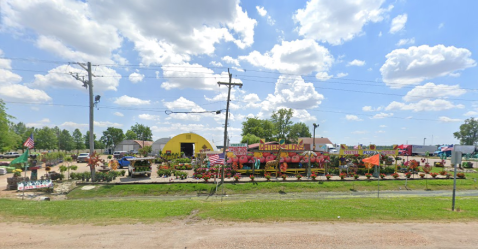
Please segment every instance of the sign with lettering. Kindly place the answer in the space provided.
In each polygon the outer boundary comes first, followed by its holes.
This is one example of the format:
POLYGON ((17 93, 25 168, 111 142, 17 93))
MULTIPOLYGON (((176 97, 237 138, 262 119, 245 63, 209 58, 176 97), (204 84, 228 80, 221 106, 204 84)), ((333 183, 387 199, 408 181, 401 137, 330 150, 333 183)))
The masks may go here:
POLYGON ((238 156, 247 155, 247 148, 248 150, 247 144, 232 144, 230 145, 232 146, 228 147, 228 151, 234 153, 234 155, 238 156))
POLYGON ((51 179, 47 179, 49 180, 42 180, 30 181, 18 182, 17 185, 17 190, 26 190, 33 189, 48 188, 53 187, 53 183, 52 183, 51 179))
POLYGON ((375 145, 370 145, 369 149, 362 149, 362 147, 358 147, 357 149, 349 149, 345 144, 341 144, 340 149, 339 155, 372 155, 376 154, 393 155, 397 156, 399 151, 397 146, 395 145, 391 146, 395 149, 377 150, 375 145))
POLYGON ((289 150, 296 151, 303 151, 304 149, 304 144, 303 139, 299 139, 297 144, 266 144, 265 139, 261 139, 260 142, 259 146, 259 150, 274 151, 274 150, 278 151, 280 147, 285 151, 289 150))

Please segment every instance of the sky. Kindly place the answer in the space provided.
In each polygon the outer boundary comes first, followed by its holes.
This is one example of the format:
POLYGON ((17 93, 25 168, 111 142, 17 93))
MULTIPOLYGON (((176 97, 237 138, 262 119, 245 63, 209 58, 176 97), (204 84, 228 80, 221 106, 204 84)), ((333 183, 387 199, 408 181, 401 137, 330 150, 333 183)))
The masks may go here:
POLYGON ((271 114, 281 108, 294 109, 293 122, 304 122, 313 134, 313 123, 319 124, 315 137, 326 137, 336 144, 449 144, 458 142, 453 136, 465 119, 478 116, 478 100, 473 97, 476 93, 478 33, 477 1, 323 0, 296 1, 277 0, 261 1, 189 0, 177 1, 159 0, 125 1, 103 0, 80 1, 70 0, 0 0, 0 94, 15 122, 23 122, 33 127, 55 126, 72 131, 78 127, 84 134, 89 128, 88 90, 70 74, 86 77, 87 72, 76 63, 92 63, 94 95, 100 95, 101 99, 94 110, 95 120, 94 132, 99 138, 107 127, 122 128, 125 133, 135 122, 151 127, 154 140, 192 131, 219 145, 223 143, 225 112, 214 114, 226 108, 227 87, 218 85, 217 81, 228 82, 228 69, 232 75, 232 82, 243 84, 242 88, 234 87, 231 91, 229 134, 231 143, 240 142, 242 123, 249 117, 270 118, 271 114), (180 112, 204 112, 190 114, 180 112))

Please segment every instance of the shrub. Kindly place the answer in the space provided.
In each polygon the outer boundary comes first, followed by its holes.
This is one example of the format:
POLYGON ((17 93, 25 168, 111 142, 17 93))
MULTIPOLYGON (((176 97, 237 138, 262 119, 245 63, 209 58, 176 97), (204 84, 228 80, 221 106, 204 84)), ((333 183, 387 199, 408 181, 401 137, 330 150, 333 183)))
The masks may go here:
POLYGON ((396 179, 400 176, 399 175, 398 173, 393 173, 392 176, 393 177, 396 179))
POLYGON ((302 176, 301 174, 297 174, 296 176, 297 180, 301 180, 302 176))
POLYGON ((355 174, 353 174, 354 179, 358 179, 359 177, 359 175, 355 174))
POLYGON ((439 172, 440 175, 445 176, 446 176, 447 172, 443 170, 439 172))
POLYGON ((365 175, 367 179, 370 179, 372 175, 371 173, 366 173, 365 175))
POLYGON ((235 181, 239 181, 239 180, 241 177, 242 176, 238 173, 234 175, 234 177, 235 181))
POLYGON ((326 174, 326 179, 329 180, 330 180, 331 176, 330 174, 326 174))
POLYGON ((341 180, 345 180, 343 179, 348 175, 345 173, 340 173, 339 177, 340 177, 341 180))
POLYGON ((473 167, 473 163, 471 162, 464 162, 463 165, 464 168, 472 168, 473 167))
POLYGON ((249 177, 251 180, 252 181, 254 181, 255 177, 252 173, 249 177))
POLYGON ((439 173, 433 172, 429 174, 434 178, 435 178, 439 175, 437 174, 439 173))
POLYGON ((315 173, 312 173, 310 177, 312 178, 313 181, 314 179, 314 182, 317 176, 315 173))
POLYGON ((420 173, 419 175, 422 179, 426 176, 425 175, 424 173, 420 173))
POLYGON ((285 182, 285 179, 286 181, 287 175, 286 174, 282 174, 281 176, 285 182))
POLYGON ((458 178, 463 179, 467 178, 466 177, 464 173, 458 173, 456 174, 458 178))
POLYGON ((410 178, 412 175, 412 173, 410 172, 406 172, 405 174, 406 178, 410 178))
POLYGON ((380 176, 383 180, 386 176, 386 174, 382 173, 381 172, 380 176))

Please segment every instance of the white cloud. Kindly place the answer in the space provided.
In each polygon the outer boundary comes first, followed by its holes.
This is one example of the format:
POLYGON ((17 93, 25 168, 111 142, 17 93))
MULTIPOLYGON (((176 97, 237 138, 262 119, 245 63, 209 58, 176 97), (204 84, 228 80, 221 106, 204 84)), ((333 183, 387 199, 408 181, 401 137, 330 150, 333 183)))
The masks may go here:
POLYGON ((215 66, 216 67, 223 67, 222 63, 214 61, 212 61, 208 64, 215 66))
POLYGON ((114 115, 117 116, 122 117, 125 115, 123 113, 119 112, 115 112, 114 115))
MULTIPOLYGON (((78 74, 82 78, 87 79, 87 73, 84 69, 80 69, 69 65, 63 65, 52 69, 48 71, 47 75, 36 74, 33 82, 29 86, 47 89, 48 88, 54 88, 75 89, 82 90, 86 92, 87 90, 83 87, 83 83, 73 78, 69 73, 78 74)), ((109 76, 107 77, 95 77, 93 81, 94 91, 98 91, 101 92, 110 90, 115 91, 119 85, 119 81, 122 77, 115 70, 103 66, 94 67, 94 75, 101 76, 109 76)))
POLYGON ((369 112, 380 111, 384 108, 382 107, 380 107, 374 108, 370 106, 365 106, 361 108, 363 109, 362 110, 366 112, 369 112))
POLYGON ((152 121, 158 121, 160 120, 160 116, 158 115, 145 114, 142 114, 138 115, 139 120, 140 119, 152 121))
POLYGON ((444 23, 440 23, 438 27, 440 29, 444 27, 444 23))
POLYGON ((136 72, 133 72, 133 73, 129 75, 129 79, 132 83, 136 83, 140 82, 144 79, 145 75, 144 74, 140 74, 136 72))
POLYGON ((267 111, 270 112, 282 107, 296 109, 306 109, 315 108, 319 106, 324 98, 324 96, 316 91, 313 83, 306 83, 302 77, 286 76, 281 75, 278 79, 276 83, 274 94, 268 94, 264 101, 261 103, 263 111, 267 111))
POLYGON ((47 126, 51 126, 50 121, 48 118, 44 118, 41 120, 36 122, 26 123, 25 125, 28 127, 43 128, 41 127, 47 126))
POLYGON ((453 119, 445 116, 441 116, 440 118, 439 116, 439 121, 442 122, 461 122, 464 120, 458 119, 453 119))
POLYGON ((318 45, 314 40, 297 40, 293 41, 284 41, 280 44, 275 45, 270 51, 263 54, 257 51, 252 52, 246 56, 239 56, 239 60, 243 60, 248 62, 254 66, 261 67, 273 70, 277 70, 282 73, 308 74, 315 71, 318 72, 323 72, 328 71, 334 61, 333 57, 325 47, 318 45))
POLYGON ((89 124, 81 124, 69 121, 63 123, 59 126, 62 127, 72 130, 78 128, 78 129, 83 128, 85 128, 89 126, 89 124))
POLYGON ((307 110, 294 110, 293 117, 301 122, 307 122, 316 121, 317 119, 316 117, 311 115, 307 110))
POLYGON ((373 119, 381 119, 391 117, 395 114, 392 113, 381 113, 377 114, 370 118, 373 119))
POLYGON ((94 125, 98 127, 114 127, 119 128, 123 127, 123 124, 116 123, 107 121, 94 121, 94 125))
POLYGON ((466 93, 466 90, 459 87, 459 85, 446 85, 442 84, 436 85, 433 83, 427 83, 422 86, 417 86, 413 89, 408 92, 403 98, 406 102, 420 101, 418 100, 429 98, 442 98, 450 96, 460 96, 466 93))
POLYGON ((345 73, 341 72, 337 74, 336 77, 336 78, 340 78, 348 76, 348 73, 345 73))
POLYGON ((204 109, 199 106, 194 102, 187 99, 183 97, 182 97, 170 102, 163 101, 164 106, 171 110, 182 110, 199 112, 200 111, 204 111, 204 109))
POLYGON ((150 104, 150 100, 143 100, 138 98, 132 97, 125 95, 123 95, 115 100, 114 103, 119 105, 122 106, 133 106, 144 105, 148 105, 150 104))
POLYGON ((229 56, 225 56, 221 58, 221 60, 229 64, 232 64, 239 67, 240 66, 239 61, 240 60, 234 59, 233 58, 229 56))
POLYGON ((388 127, 385 125, 381 125, 378 127, 383 128, 388 127))
POLYGON ((247 103, 248 104, 244 107, 247 108, 260 108, 261 106, 260 98, 259 98, 257 94, 253 93, 249 94, 245 95, 243 101, 247 103))
POLYGON ((391 6, 387 9, 380 8, 385 0, 357 1, 337 1, 315 0, 310 0, 304 9, 299 9, 293 17, 294 21, 299 24, 298 33, 304 37, 336 45, 342 44, 343 42, 351 40, 355 37, 361 35, 363 26, 370 22, 379 22, 383 20, 385 13, 394 8, 391 6))
POLYGON ((378 35, 380 38, 382 36, 382 32, 380 31, 378 35))
MULTIPOLYGON (((28 86, 18 84, 2 83, 0 81, 0 97, 6 100, 15 101, 28 102, 32 102, 36 103, 41 102, 48 102, 52 100, 50 96, 42 90, 29 88, 28 86)), ((0 74, 3 72, 0 70, 0 74)))
POLYGON ((405 104, 400 102, 394 101, 388 105, 388 106, 384 109, 388 111, 393 110, 400 110, 417 112, 422 111, 439 111, 452 109, 457 108, 464 108, 464 106, 460 104, 455 105, 449 101, 441 99, 431 100, 427 99, 423 99, 419 101, 420 102, 405 104))
POLYGON ((478 116, 478 112, 476 111, 469 111, 464 114, 462 115, 467 116, 478 116))
POLYGON ((334 76, 328 74, 327 72, 320 72, 315 75, 315 76, 318 80, 325 81, 330 79, 334 76))
POLYGON ((348 63, 347 66, 363 66, 365 65, 365 61, 361 61, 361 60, 354 59, 354 60, 348 63))
MULTIPOLYGON (((207 90, 219 90, 217 82, 219 81, 226 82, 230 81, 227 72, 223 72, 220 74, 214 74, 214 71, 201 65, 197 64, 192 64, 184 63, 186 64, 168 65, 162 67, 163 71, 163 75, 167 81, 163 82, 161 85, 162 88, 169 90, 177 88, 182 89, 189 88, 207 90), (169 67, 174 66, 176 67, 169 67)), ((242 83, 240 79, 233 78, 231 82, 242 83)))
POLYGON ((386 133, 386 132, 382 130, 378 130, 378 131, 375 132, 377 133, 386 133))
POLYGON ((267 15, 267 11, 263 8, 265 7, 256 6, 256 9, 259 15, 263 17, 267 15))
POLYGON ((353 121, 364 121, 358 117, 359 116, 353 115, 346 115, 346 120, 353 121))
POLYGON ((399 15, 394 18, 393 19, 391 24, 390 33, 394 34, 404 29, 405 25, 407 21, 407 14, 402 14, 404 15, 399 15))
POLYGON ((413 45, 415 42, 415 38, 411 38, 409 39, 400 39, 396 44, 396 46, 413 45))
POLYGON ((404 49, 397 49, 386 55, 386 61, 380 70, 385 83, 392 88, 400 88, 406 85, 410 85, 417 84, 425 80, 437 77, 448 75, 456 71, 465 69, 470 67, 474 67, 476 63, 471 57, 471 52, 463 48, 457 48, 452 46, 446 47, 443 45, 437 45, 433 47, 427 45, 423 45, 418 47, 414 46, 404 49))
POLYGON ((365 134, 369 132, 367 131, 354 131, 350 133, 354 134, 365 134))

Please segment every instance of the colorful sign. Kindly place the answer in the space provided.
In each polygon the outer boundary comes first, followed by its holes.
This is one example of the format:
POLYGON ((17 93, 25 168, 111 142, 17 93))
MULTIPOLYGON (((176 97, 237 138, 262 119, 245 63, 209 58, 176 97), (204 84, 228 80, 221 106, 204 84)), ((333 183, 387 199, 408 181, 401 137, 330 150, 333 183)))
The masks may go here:
POLYGON ((48 188, 53 187, 53 183, 52 183, 51 179, 47 179, 49 180, 40 180, 34 181, 18 182, 17 185, 17 190, 26 190, 33 189, 48 188))
POLYGON ((340 150, 339 155, 373 155, 378 153, 386 155, 393 155, 397 156, 399 151, 397 145, 396 145, 391 146, 395 149, 381 150, 377 150, 375 145, 370 145, 369 148, 371 149, 361 149, 363 148, 355 149, 349 149, 347 145, 343 144, 340 145, 340 150))
POLYGON ((259 146, 259 150, 274 151, 278 151, 280 147, 285 151, 287 150, 298 151, 303 151, 304 149, 304 144, 303 139, 299 139, 297 144, 266 144, 265 139, 261 139, 260 142, 259 146))
POLYGON ((247 148, 248 150, 247 144, 232 144, 230 145, 232 146, 228 147, 228 151, 234 153, 234 155, 238 156, 247 155, 247 148))

